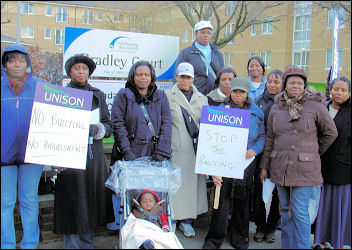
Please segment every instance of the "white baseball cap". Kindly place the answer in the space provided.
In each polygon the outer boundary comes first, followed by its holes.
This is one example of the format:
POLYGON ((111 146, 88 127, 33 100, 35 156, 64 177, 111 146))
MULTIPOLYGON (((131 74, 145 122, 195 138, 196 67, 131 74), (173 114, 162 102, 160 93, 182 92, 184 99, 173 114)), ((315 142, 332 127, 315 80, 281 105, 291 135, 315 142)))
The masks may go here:
POLYGON ((194 78, 194 68, 191 64, 187 62, 183 62, 178 65, 177 72, 178 72, 177 74, 178 76, 182 75, 186 75, 190 76, 194 78))
POLYGON ((196 24, 195 23, 194 30, 195 32, 202 29, 207 28, 209 28, 213 30, 214 29, 210 21, 201 20, 201 21, 196 24))

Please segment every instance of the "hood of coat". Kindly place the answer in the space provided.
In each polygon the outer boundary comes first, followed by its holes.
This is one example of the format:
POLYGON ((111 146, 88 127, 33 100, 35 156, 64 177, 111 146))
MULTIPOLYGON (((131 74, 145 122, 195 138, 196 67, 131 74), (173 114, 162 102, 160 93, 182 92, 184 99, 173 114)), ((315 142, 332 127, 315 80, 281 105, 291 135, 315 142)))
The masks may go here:
POLYGON ((136 199, 139 203, 139 200, 140 196, 146 193, 150 193, 154 195, 156 198, 158 203, 159 201, 160 203, 160 199, 155 191, 147 189, 144 190, 140 193, 137 195, 136 199))
MULTIPOLYGON (((305 94, 305 101, 310 100, 311 100, 323 103, 326 99, 325 94, 320 91, 314 93, 310 93, 305 90, 303 94, 304 96, 305 94)), ((274 103, 282 103, 280 104, 286 103, 286 102, 283 95, 284 95, 284 91, 281 92, 275 96, 274 101, 274 103)))
POLYGON ((1 56, 1 67, 3 74, 4 77, 5 75, 8 80, 7 73, 5 70, 4 62, 3 62, 5 54, 12 52, 20 52, 25 54, 28 58, 29 65, 27 65, 27 69, 28 67, 30 68, 30 72, 27 78, 32 76, 32 65, 29 53, 25 47, 21 45, 16 44, 10 45, 5 48, 1 56))
POLYGON ((134 82, 127 81, 125 85, 125 88, 128 88, 134 93, 137 103, 148 102, 153 101, 153 97, 154 93, 157 89, 157 85, 155 83, 151 83, 148 88, 146 96, 142 96, 139 92, 134 82))

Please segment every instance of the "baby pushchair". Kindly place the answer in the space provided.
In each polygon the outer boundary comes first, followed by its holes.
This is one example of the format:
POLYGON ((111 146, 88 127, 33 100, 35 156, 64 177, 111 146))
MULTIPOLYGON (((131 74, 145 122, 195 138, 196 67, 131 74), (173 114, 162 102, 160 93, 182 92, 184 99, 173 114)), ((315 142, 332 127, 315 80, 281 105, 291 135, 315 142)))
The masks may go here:
MULTIPOLYGON (((168 221, 170 226, 170 232, 173 230, 171 226, 172 210, 172 197, 177 191, 181 184, 181 172, 180 168, 169 161, 156 162, 151 160, 150 157, 144 157, 131 161, 118 161, 111 167, 111 173, 105 184, 107 187, 114 191, 121 200, 119 212, 120 214, 120 219, 119 248, 127 247, 126 242, 127 239, 122 229, 126 223, 127 219, 129 219, 128 224, 132 220, 130 215, 134 206, 134 201, 133 201, 142 190, 149 189, 155 191, 160 199, 165 201, 163 204, 163 212, 167 214, 168 221)), ((131 237, 127 240, 131 241, 131 237)))

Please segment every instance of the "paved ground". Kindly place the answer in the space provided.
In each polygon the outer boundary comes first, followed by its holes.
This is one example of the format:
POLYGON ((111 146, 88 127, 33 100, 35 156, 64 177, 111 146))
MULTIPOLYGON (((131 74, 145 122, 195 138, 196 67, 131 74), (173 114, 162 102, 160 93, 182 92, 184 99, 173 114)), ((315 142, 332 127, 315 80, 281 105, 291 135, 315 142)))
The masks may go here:
MULTIPOLYGON (((196 238, 188 238, 184 237, 181 231, 177 229, 176 233, 180 241, 184 248, 189 249, 200 249, 202 246, 207 233, 210 217, 210 213, 200 215, 197 219, 193 224, 196 232, 196 238)), ((276 232, 276 238, 275 242, 271 244, 264 242, 258 243, 253 240, 253 236, 255 232, 255 224, 252 222, 250 222, 250 236, 249 249, 281 249, 280 234, 281 233, 278 229, 276 232)), ((118 242, 118 235, 112 235, 108 236, 95 236, 95 244, 97 249, 112 249, 117 246, 118 242)), ((48 243, 42 244, 41 242, 38 246, 39 249, 53 249, 62 248, 62 241, 56 241, 48 243)), ((230 243, 226 241, 222 245, 221 249, 234 249, 230 244, 230 243)))

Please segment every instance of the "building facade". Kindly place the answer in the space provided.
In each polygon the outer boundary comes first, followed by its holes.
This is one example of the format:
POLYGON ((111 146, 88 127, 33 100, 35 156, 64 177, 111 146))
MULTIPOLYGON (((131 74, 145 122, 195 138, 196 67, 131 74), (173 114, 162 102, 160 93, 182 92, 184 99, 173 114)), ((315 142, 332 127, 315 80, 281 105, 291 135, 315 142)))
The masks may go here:
MULTIPOLYGON (((340 74, 351 78, 351 29, 350 16, 342 8, 337 10, 327 10, 318 12, 312 1, 287 1, 283 5, 267 10, 268 13, 265 18, 281 15, 280 21, 272 23, 259 24, 253 25, 238 35, 224 47, 219 50, 224 54, 225 66, 233 67, 237 74, 243 77, 247 76, 247 61, 252 56, 260 56, 265 61, 267 73, 276 68, 284 71, 287 66, 292 64, 300 66, 308 72, 308 81, 313 82, 325 83, 332 61, 332 26, 334 15, 338 14, 342 22, 339 29, 340 67, 340 74)), ((193 29, 178 7, 172 1, 155 2, 151 1, 141 2, 120 2, 58 1, 30 1, 21 3, 21 40, 34 45, 38 45, 41 49, 49 51, 62 51, 64 40, 64 26, 137 32, 175 36, 180 38, 180 50, 191 45, 194 41, 194 34, 193 29)), ((16 37, 17 18, 17 2, 7 1, 5 6, 2 10, 2 34, 14 38, 16 37)), ((221 6, 218 12, 222 20, 226 20, 237 2, 229 1, 221 6)), ((220 33, 221 38, 231 31, 235 24, 230 22, 220 33)), ((209 18, 215 27, 215 16, 209 18)), ((195 16, 195 12, 190 13, 195 16)))

